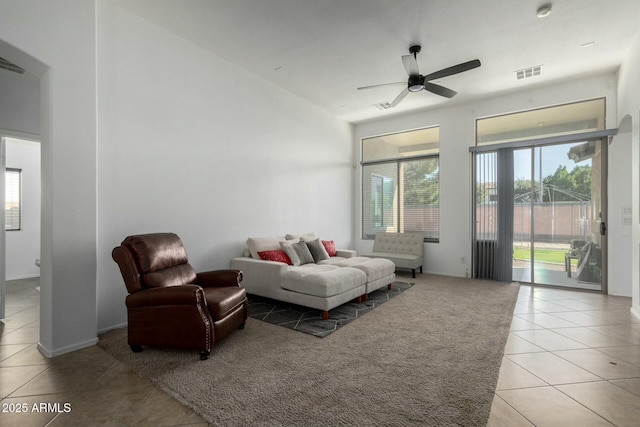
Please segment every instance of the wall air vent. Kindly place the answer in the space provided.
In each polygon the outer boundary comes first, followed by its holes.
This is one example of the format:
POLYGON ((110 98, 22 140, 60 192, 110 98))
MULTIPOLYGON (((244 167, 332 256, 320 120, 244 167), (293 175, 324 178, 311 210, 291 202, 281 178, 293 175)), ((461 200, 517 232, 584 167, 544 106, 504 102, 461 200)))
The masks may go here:
POLYGON ((380 110, 385 110, 391 108, 392 108, 391 103, 389 102, 381 102, 383 103, 376 104, 373 106, 380 110))
POLYGON ((25 73, 24 69, 18 66, 3 58, 0 58, 0 68, 3 69, 20 74, 24 74, 25 73))
POLYGON ((539 65, 537 66, 515 71, 518 80, 520 80, 537 76, 541 75, 543 66, 539 65))

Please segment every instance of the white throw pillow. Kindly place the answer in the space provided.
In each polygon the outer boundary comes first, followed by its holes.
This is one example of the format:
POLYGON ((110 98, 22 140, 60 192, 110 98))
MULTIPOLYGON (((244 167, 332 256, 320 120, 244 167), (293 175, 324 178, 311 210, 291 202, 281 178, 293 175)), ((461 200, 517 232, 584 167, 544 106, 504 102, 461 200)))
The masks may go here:
POLYGON ((296 266, 312 263, 314 263, 314 259, 305 242, 300 241, 296 243, 281 242, 280 244, 282 249, 290 258, 293 265, 296 266))
POLYGON ((307 232, 309 233, 295 234, 286 234, 285 236, 286 240, 299 239, 303 241, 308 241, 315 240, 317 237, 314 232, 307 232))
POLYGON ((248 238, 246 242, 248 248, 250 252, 252 258, 256 259, 260 259, 258 252, 281 249, 279 242, 285 238, 281 236, 275 236, 273 237, 260 237, 248 238))

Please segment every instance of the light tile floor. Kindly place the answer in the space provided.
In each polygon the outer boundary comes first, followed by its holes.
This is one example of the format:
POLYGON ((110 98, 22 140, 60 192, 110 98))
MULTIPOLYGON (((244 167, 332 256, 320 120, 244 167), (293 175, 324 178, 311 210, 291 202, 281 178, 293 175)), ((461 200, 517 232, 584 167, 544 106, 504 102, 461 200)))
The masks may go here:
POLYGON ((506 346, 488 426, 640 426, 640 321, 630 313, 631 299, 584 292, 522 285, 515 309, 510 333, 506 346))
POLYGON ((35 347, 39 337, 39 294, 36 288, 37 280, 22 280, 7 282, 6 319, 0 322, 0 426, 84 426, 106 425, 119 426, 207 426, 203 419, 146 380, 129 370, 98 347, 94 346, 51 359, 43 357, 35 347))
MULTIPOLYGON (((629 313, 631 299, 575 291, 523 286, 515 308, 511 331, 506 347, 488 426, 571 426, 598 425, 640 426, 640 321, 629 313)), ((105 425, 134 426, 207 426, 199 416, 95 346, 51 359, 44 358, 36 348, 39 330, 39 294, 35 288, 37 281, 10 281, 7 286, 7 319, 0 323, 0 426, 82 426, 105 425), (70 403, 70 412, 66 412, 65 403, 70 403), (27 412, 16 412, 25 407, 27 412)))

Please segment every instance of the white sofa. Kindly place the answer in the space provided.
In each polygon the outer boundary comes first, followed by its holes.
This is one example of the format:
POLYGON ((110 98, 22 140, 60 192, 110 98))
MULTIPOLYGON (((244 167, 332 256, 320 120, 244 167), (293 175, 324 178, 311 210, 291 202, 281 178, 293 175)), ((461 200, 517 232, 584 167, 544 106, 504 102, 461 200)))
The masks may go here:
POLYGON ((376 234, 372 252, 362 256, 374 258, 383 258, 393 261, 397 268, 404 268, 411 269, 413 278, 415 278, 415 270, 419 267, 422 274, 424 239, 424 234, 421 232, 409 232, 401 233, 381 232, 376 234))
POLYGON ((323 311, 323 318, 327 319, 329 310, 352 300, 367 299, 369 293, 384 286, 390 286, 395 280, 395 265, 388 260, 357 257, 354 250, 336 250, 330 257, 324 246, 318 260, 298 265, 286 264, 297 255, 286 258, 287 262, 267 260, 261 258, 273 256, 278 259, 284 251, 281 242, 292 244, 302 242, 306 245, 317 247, 319 239, 311 234, 300 236, 291 235, 253 238, 247 239, 247 248, 242 256, 231 259, 231 268, 243 271, 243 284, 247 293, 316 309, 323 311))

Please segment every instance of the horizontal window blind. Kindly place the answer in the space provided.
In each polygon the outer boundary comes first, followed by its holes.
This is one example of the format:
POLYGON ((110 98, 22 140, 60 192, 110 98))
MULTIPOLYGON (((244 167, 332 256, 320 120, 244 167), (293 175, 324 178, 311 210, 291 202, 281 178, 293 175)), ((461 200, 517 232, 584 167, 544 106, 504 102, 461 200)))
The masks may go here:
POLYGON ((438 241, 439 237, 439 156, 431 156, 417 159, 407 159, 388 161, 383 163, 363 164, 363 201, 362 212, 363 238, 372 240, 377 232, 398 232, 419 231, 424 233, 425 240, 438 241))
POLYGON ((439 157, 430 158, 403 162, 399 165, 403 184, 400 188, 400 199, 402 203, 400 207, 400 214, 403 226, 403 231, 423 231, 426 240, 439 240, 439 157))

